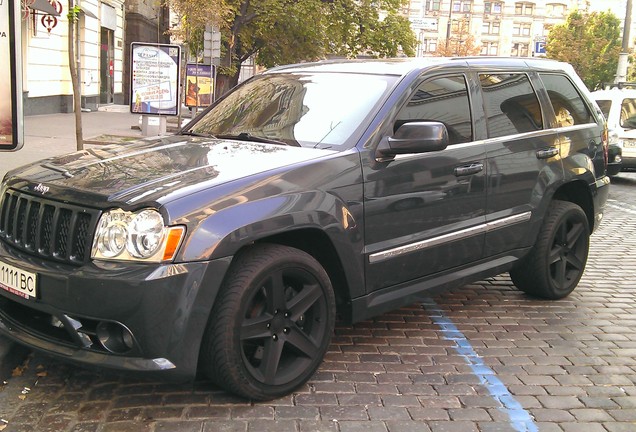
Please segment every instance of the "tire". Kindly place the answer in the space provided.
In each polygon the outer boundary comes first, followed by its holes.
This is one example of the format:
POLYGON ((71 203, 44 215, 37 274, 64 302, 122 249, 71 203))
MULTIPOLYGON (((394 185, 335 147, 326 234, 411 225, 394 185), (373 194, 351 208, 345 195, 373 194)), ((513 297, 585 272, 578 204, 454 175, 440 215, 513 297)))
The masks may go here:
POLYGON ((307 381, 313 374, 321 362, 330 342, 335 322, 335 298, 330 280, 326 272, 312 256, 300 250, 285 246, 269 244, 257 244, 236 257, 216 301, 202 342, 200 367, 204 374, 228 391, 252 400, 267 400, 287 394, 307 381))
POLYGON ((518 262, 510 272, 511 279, 518 288, 531 295, 548 299, 558 299, 566 297, 574 290, 583 274, 587 259, 590 235, 588 222, 585 212, 577 205, 570 202, 554 200, 550 205, 539 234, 537 241, 527 256, 518 262))

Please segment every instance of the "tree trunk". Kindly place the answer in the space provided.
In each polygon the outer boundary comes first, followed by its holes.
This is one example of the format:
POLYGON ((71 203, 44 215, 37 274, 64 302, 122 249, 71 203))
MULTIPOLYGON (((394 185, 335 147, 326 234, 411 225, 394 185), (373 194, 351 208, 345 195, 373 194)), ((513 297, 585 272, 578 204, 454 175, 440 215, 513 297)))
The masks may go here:
MULTIPOLYGON (((83 136, 81 110, 81 91, 75 53, 76 25, 78 18, 76 14, 69 17, 68 42, 69 65, 73 91, 73 102, 75 117, 76 141, 76 150, 83 150, 83 136)), ((73 1, 69 0, 69 9, 73 9, 73 1)))

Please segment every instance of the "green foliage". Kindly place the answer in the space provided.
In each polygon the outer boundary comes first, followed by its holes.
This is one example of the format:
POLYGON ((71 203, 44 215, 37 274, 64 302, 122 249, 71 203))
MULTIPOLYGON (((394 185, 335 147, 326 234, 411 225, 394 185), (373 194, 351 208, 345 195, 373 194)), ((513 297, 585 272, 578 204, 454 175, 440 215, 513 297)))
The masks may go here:
POLYGON ((67 18, 70 23, 75 23, 77 22, 79 18, 79 14, 81 13, 81 7, 78 5, 76 5, 69 9, 69 10, 67 14, 67 18))
POLYGON ((355 57, 359 55, 365 55, 375 57, 395 57, 401 52, 407 56, 414 56, 417 43, 416 38, 411 29, 408 19, 398 14, 404 2, 400 0, 335 0, 328 4, 329 23, 327 29, 328 36, 326 49, 329 54, 347 57, 355 57))
POLYGON ((547 57, 570 63, 590 90, 596 89, 604 82, 610 82, 614 80, 621 48, 621 41, 620 20, 610 12, 594 12, 590 14, 579 11, 574 11, 567 18, 566 23, 559 25, 555 25, 549 33, 546 48, 547 57))
POLYGON ((411 30, 409 21, 398 13, 405 0, 209 0, 167 0, 182 18, 182 24, 188 25, 187 38, 182 30, 180 36, 194 48, 195 44, 196 28, 204 28, 207 20, 221 28, 222 58, 219 70, 220 78, 229 80, 231 86, 237 82, 240 63, 255 55, 258 64, 265 67, 324 58, 328 55, 351 57, 362 55, 377 57, 396 56, 402 54, 409 56, 414 55, 417 41, 411 30))

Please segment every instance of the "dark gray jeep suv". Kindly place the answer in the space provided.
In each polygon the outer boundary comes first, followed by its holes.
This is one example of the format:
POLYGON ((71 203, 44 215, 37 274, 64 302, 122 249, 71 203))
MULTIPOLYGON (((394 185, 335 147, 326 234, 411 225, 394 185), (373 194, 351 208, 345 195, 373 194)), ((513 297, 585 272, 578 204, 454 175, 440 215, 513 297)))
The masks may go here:
POLYGON ((0 218, 0 332, 28 346, 70 361, 130 371, 155 372, 178 379, 193 378, 198 370, 231 392, 256 400, 284 395, 308 380, 319 365, 329 343, 336 315, 355 322, 416 301, 430 288, 450 288, 508 271, 517 287, 530 294, 551 299, 566 297, 576 286, 585 268, 590 234, 599 223, 608 192, 606 132, 600 111, 568 64, 531 59, 458 58, 379 61, 335 61, 281 67, 252 78, 229 93, 177 135, 88 150, 34 163, 8 173, 2 184, 0 218))

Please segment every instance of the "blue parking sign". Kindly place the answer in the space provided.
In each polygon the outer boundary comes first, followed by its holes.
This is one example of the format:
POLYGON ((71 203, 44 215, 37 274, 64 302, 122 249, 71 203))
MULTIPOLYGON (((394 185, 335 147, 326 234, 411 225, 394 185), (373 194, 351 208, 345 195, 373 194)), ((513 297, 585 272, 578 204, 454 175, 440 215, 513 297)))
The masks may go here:
POLYGON ((536 41, 535 44, 535 51, 534 49, 535 54, 546 54, 546 42, 544 41, 536 41))

